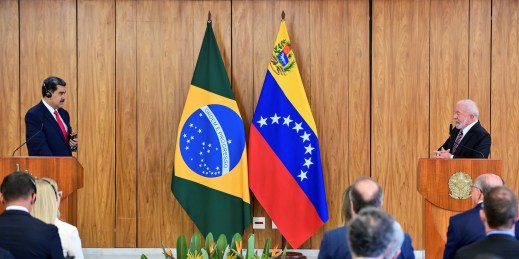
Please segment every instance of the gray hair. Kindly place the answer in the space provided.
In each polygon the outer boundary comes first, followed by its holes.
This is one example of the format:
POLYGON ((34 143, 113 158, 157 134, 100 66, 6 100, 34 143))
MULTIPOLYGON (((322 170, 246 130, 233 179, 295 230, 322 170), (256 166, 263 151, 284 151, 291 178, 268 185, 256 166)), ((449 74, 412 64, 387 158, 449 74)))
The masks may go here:
POLYGON ((465 107, 465 111, 469 113, 469 114, 473 114, 476 117, 480 116, 479 115, 479 110, 477 104, 472 100, 468 99, 458 100, 457 104, 464 105, 465 107))
POLYGON ((390 258, 396 254, 397 254, 403 242, 404 236, 401 226, 387 213, 378 208, 369 207, 360 211, 360 213, 351 220, 348 226, 348 240, 352 253, 357 256, 368 257, 379 257, 390 258))

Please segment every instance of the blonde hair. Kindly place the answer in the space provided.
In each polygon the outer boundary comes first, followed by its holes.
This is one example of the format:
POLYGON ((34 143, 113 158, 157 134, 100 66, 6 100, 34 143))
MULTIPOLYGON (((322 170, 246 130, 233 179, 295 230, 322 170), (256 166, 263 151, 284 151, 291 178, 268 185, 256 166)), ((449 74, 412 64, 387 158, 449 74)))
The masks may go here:
POLYGON ((36 200, 32 209, 31 215, 49 224, 54 224, 58 216, 59 199, 58 192, 58 188, 57 184, 54 180, 47 178, 44 178, 36 180, 37 192, 36 200))

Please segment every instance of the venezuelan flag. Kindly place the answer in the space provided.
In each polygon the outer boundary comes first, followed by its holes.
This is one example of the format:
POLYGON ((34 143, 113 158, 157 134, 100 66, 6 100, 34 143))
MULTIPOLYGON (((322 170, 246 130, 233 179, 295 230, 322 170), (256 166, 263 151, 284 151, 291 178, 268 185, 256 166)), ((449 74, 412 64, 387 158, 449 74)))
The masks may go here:
POLYGON ((251 223, 249 189, 248 184, 246 142, 244 126, 219 50, 213 31, 211 22, 209 20, 183 112, 180 120, 175 152, 174 167, 172 179, 172 191, 179 202, 204 236, 210 232, 217 236, 224 233, 230 241, 234 233, 241 233, 251 223))
POLYGON ((282 21, 270 61, 260 96, 250 128, 249 145, 249 185, 255 196, 273 220, 282 234, 293 248, 297 248, 315 233, 329 218, 321 162, 318 137, 316 127, 305 92, 286 27, 285 21, 282 21))

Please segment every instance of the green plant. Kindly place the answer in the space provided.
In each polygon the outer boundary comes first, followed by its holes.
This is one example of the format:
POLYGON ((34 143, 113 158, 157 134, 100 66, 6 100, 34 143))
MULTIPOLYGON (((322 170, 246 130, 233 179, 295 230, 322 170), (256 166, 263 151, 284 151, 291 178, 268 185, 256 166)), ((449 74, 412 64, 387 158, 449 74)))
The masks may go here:
MULTIPOLYGON (((226 235, 221 234, 215 242, 212 233, 208 234, 205 239, 205 246, 202 247, 201 235, 196 231, 191 238, 189 248, 187 244, 186 237, 182 234, 177 238, 176 249, 178 259, 265 259, 276 258, 285 259, 286 253, 286 246, 282 251, 278 251, 278 246, 276 245, 271 253, 270 252, 271 239, 267 238, 264 248, 261 255, 258 255, 254 247, 255 239, 254 234, 249 235, 247 242, 247 248, 243 255, 242 236, 237 232, 233 237, 230 244, 227 243, 226 235)), ((161 243, 165 259, 174 259, 171 249, 166 248, 163 241, 162 243, 161 243)), ((147 259, 146 255, 141 255, 141 259, 147 259)))

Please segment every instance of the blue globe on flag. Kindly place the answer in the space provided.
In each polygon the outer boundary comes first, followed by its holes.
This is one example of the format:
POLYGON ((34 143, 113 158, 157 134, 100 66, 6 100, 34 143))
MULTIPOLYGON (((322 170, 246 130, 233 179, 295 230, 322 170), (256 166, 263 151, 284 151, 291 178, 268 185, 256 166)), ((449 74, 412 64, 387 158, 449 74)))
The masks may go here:
POLYGON ((217 104, 211 104, 198 109, 190 115, 183 126, 179 140, 180 144, 180 151, 184 161, 192 171, 204 177, 214 178, 222 176, 230 172, 239 163, 245 147, 245 134, 241 117, 233 110, 223 105, 217 104))

